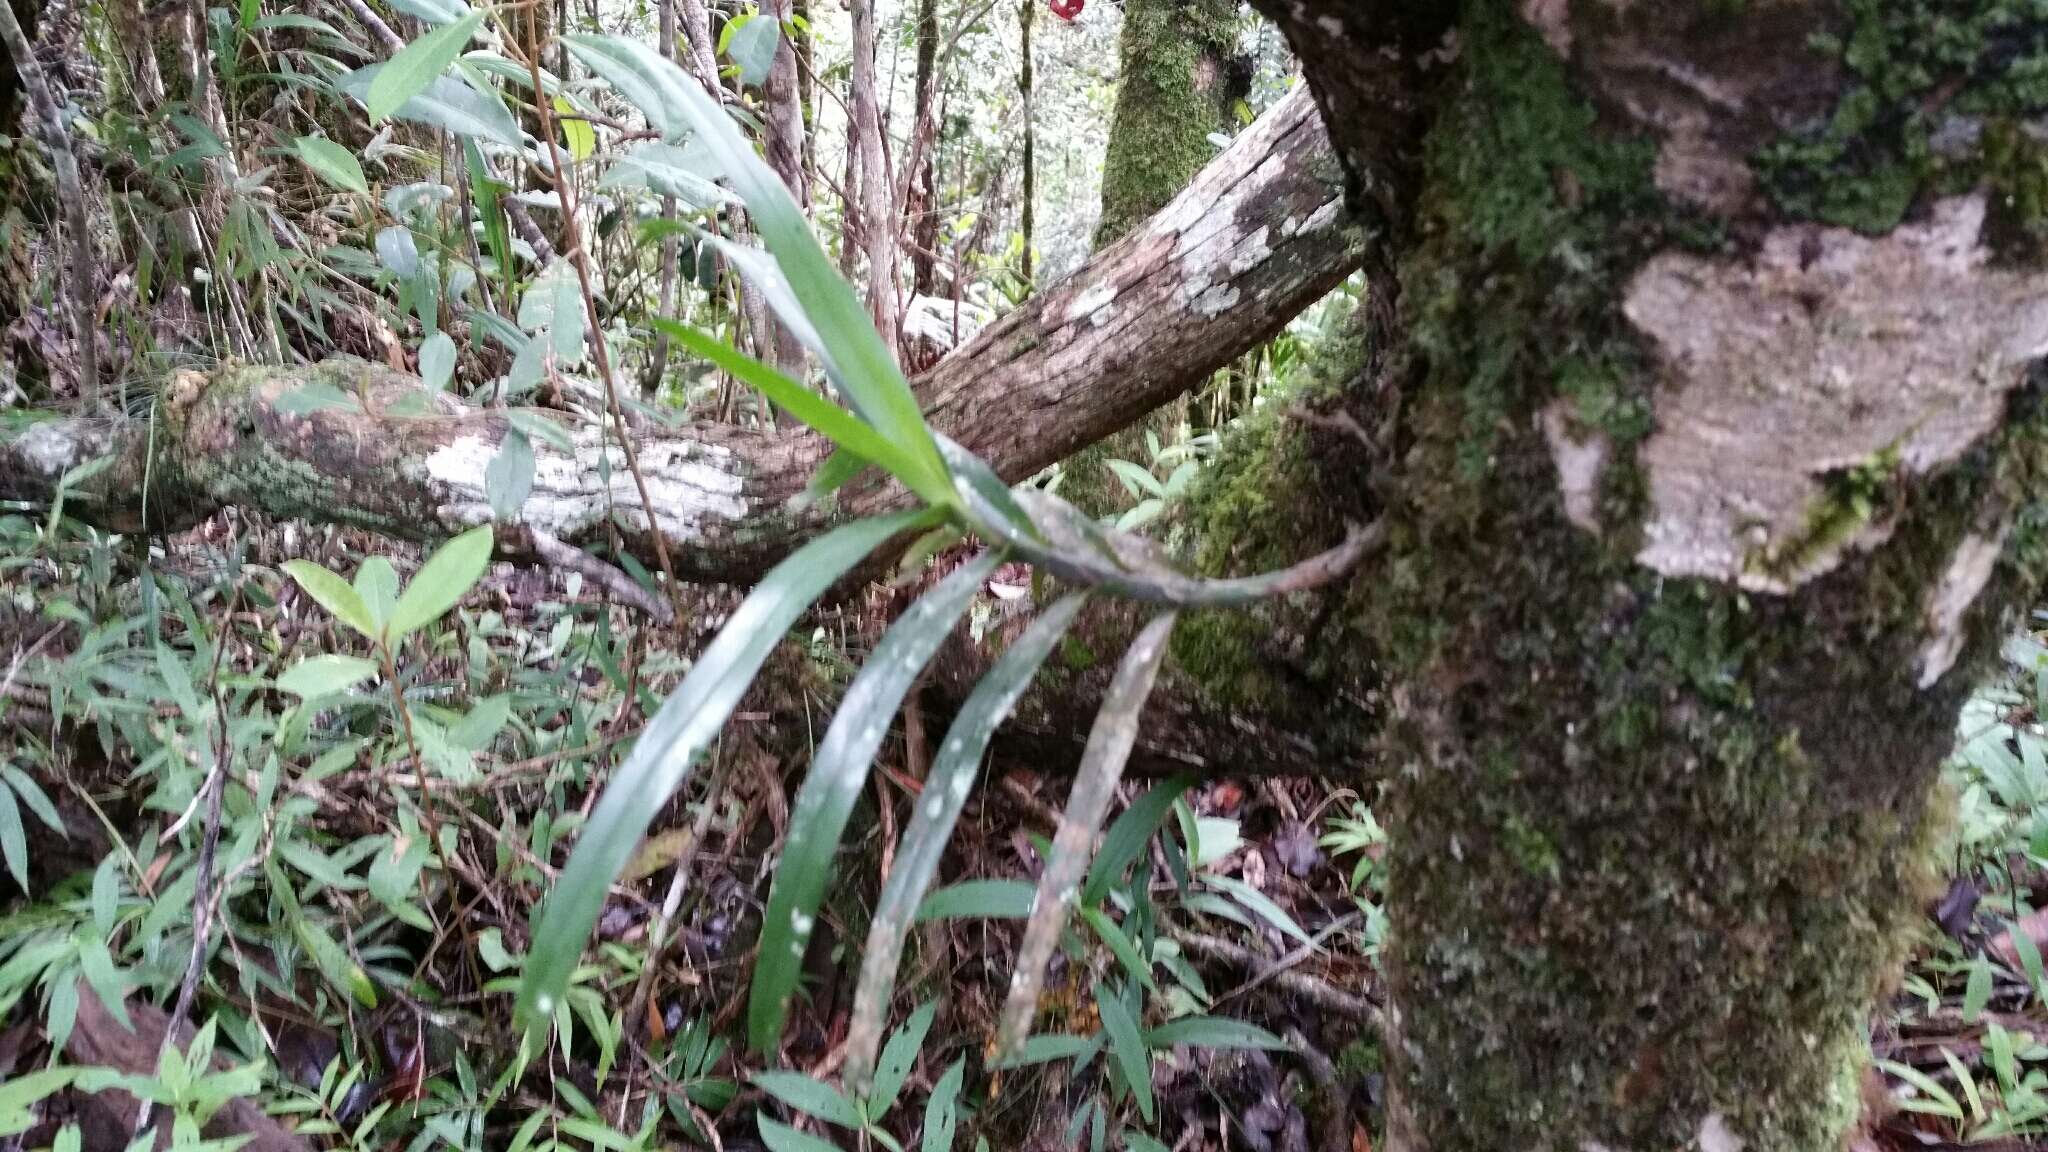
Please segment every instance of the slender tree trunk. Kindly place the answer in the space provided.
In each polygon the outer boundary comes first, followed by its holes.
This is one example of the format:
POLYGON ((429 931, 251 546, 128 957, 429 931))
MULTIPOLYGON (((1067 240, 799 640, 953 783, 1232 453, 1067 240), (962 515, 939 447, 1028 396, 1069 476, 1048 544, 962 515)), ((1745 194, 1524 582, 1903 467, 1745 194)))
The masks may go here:
MULTIPOLYGON (((678 237, 669 234, 663 238, 660 251, 660 274, 658 296, 658 315, 670 318, 674 306, 680 247, 678 237)), ((658 48, 664 59, 675 59, 678 35, 677 0, 658 0, 658 48)), ((669 351, 669 338, 665 330, 656 333, 655 341, 642 382, 643 391, 651 394, 659 388, 665 376, 669 351)), ((662 199, 662 220, 671 223, 676 219, 677 205, 675 197, 664 195, 662 199)))
POLYGON ((94 307, 98 294, 86 203, 75 152, 55 94, 34 55, 32 41, 11 6, 0 6, 0 44, 10 57, 27 101, 27 125, 49 156, 61 205, 69 259, 64 288, 77 346, 79 399, 90 409, 98 407, 103 399, 100 387, 94 307))
POLYGON ((868 307, 876 329, 892 356, 898 355, 898 245, 893 223, 897 218, 892 199, 892 184, 881 117, 879 82, 876 65, 876 25, 874 0, 852 0, 852 134, 859 138, 860 200, 862 207, 864 248, 868 264, 868 307))
POLYGON ((913 111, 916 138, 913 144, 914 170, 908 174, 905 212, 910 222, 912 278, 913 292, 928 297, 935 293, 935 251, 937 246, 936 143, 938 135, 936 109, 938 81, 937 70, 939 39, 938 0, 919 0, 916 28, 916 51, 913 111))
POLYGON ((1035 85, 1032 31, 1038 0, 1023 0, 1020 7, 1021 55, 1019 85, 1022 102, 1022 183, 1020 227, 1021 247, 1019 275, 1026 293, 1030 292, 1034 277, 1036 179, 1034 93, 1035 85))
MULTIPOLYGON (((802 209, 809 211, 810 190, 803 166, 806 130, 799 80, 799 63, 795 46, 786 32, 779 37, 766 90, 766 158, 802 209)), ((804 376, 805 353, 801 343, 785 325, 774 322, 772 363, 786 374, 800 379, 804 376)), ((771 0, 766 8, 785 29, 790 25, 793 12, 792 0, 771 0)))
POLYGON ((1331 437, 1261 492, 1267 508, 1386 510, 1391 547, 1330 622, 1381 675, 1400 772, 1391 797, 1389 1147, 1401 1152, 1518 1148, 1835 1152, 1857 1122, 1872 1002, 1897 972, 1942 823, 1933 791, 1961 698, 2044 572, 2042 354, 2048 351, 2048 293, 2038 213, 2001 192, 1997 130, 1955 133, 1951 116, 2042 123, 2044 98, 2002 88, 2014 59, 1993 9, 1968 6, 1942 63, 1881 73, 1934 38, 1940 17, 1907 6, 1468 3, 1451 5, 1260 0, 1289 35, 1350 165, 1356 204, 1394 213, 1401 256, 1373 281, 1377 362, 1329 412, 1375 434, 1331 437))

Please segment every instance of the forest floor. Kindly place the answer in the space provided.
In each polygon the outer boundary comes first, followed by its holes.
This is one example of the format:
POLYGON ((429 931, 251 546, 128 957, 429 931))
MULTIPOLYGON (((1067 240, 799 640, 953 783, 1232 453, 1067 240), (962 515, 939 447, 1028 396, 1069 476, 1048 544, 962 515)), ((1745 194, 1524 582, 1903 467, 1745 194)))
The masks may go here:
MULTIPOLYGON (((302 706, 276 681, 308 656, 372 654, 281 573, 284 561, 307 556, 346 576, 380 553, 409 575, 419 556, 368 535, 215 519, 149 558, 62 521, 0 518, 0 1053, 0 1152, 43 1147, 74 1122, 87 1149, 126 1147, 137 1105, 100 1084, 26 1098, 35 1071, 66 1063, 114 1064, 167 1112, 277 1148, 756 1148, 761 1112, 834 1144, 776 1143, 773 1149, 854 1146, 832 1104, 755 1077, 778 1068, 830 1085, 839 1070, 868 915, 945 718, 914 703, 882 754, 852 826, 780 1049, 749 1054, 738 1041, 760 908, 783 846, 790 795, 857 659, 903 595, 878 586, 787 643, 689 787, 666 807, 609 899, 552 1044, 521 1062, 512 1008, 531 921, 597 792, 593 786, 738 598, 709 590, 668 628, 608 602, 597 580, 498 564, 450 618, 418 635, 390 668, 410 707, 396 716, 385 685, 302 706), (227 1066, 262 1061, 267 1071, 243 1084, 159 1061, 164 1017, 184 993, 227 1066), (295 1132, 215 1107, 243 1091, 295 1132), (188 982, 195 919, 211 923, 203 962, 188 982)), ((901 1101, 856 1118, 868 1143, 957 1148, 1370 1149, 1384 1100, 1377 1044, 1382 834, 1368 796, 1326 781, 1216 779, 1193 784, 1101 914, 1110 927, 1071 936, 1045 986, 1036 1032, 1097 1040, 1041 1046, 1039 1063, 959 1083, 955 1059, 976 1068, 1012 975, 1018 921, 1070 769, 998 745, 939 875, 954 906, 935 897, 906 954, 894 1020, 935 1003, 930 1032, 913 1037, 901 1101), (1143 1093, 1101 1041, 1110 982, 1125 984, 1148 1031, 1190 1016, 1241 1020, 1286 1045, 1151 1043, 1143 1093)), ((2048 676, 2031 673, 2040 644, 2020 635, 2008 677, 1973 699, 1950 770, 1959 809, 1950 888, 1930 911, 1908 974, 1872 1029, 1878 1066, 1865 1097, 1874 1147, 2025 1147, 2048 1125, 2048 984, 2040 959, 2048 918, 2030 912, 2048 883, 2048 676)), ((1125 783, 1118 808, 1182 781, 1125 783)))

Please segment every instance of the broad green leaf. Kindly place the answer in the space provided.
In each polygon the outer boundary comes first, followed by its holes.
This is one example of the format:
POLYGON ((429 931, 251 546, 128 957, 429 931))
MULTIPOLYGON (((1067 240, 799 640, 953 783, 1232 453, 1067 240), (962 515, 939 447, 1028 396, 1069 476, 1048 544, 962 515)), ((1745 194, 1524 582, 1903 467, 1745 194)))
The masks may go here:
POLYGON ((335 618, 367 638, 376 639, 378 628, 356 590, 339 576, 316 563, 305 560, 291 560, 283 565, 285 572, 310 596, 335 618))
POLYGON ((1001 554, 991 550, 960 566, 926 594, 887 630, 846 692, 820 744, 791 811, 786 845, 768 899, 750 991, 749 1036, 755 1051, 767 1051, 775 1044, 798 981, 802 957, 817 910, 827 887, 843 830, 879 747, 906 693, 1001 560, 1001 554))
POLYGON ((510 427, 499 449, 485 469, 485 486, 494 519, 502 523, 514 522, 531 492, 535 475, 535 458, 530 441, 517 427, 510 427))
POLYGON ((1091 1053, 1099 1047, 1102 1038, 1055 1034, 1031 1036, 1019 1046, 1015 1054, 1001 1063, 990 1062, 989 1068, 1013 1068, 1075 1058, 1091 1053))
POLYGON ((419 375, 430 390, 444 391, 452 381, 457 355, 457 350, 453 339, 444 332, 437 332, 427 337, 419 349, 419 375))
POLYGON ((764 1114, 757 1114, 757 1123, 763 1144, 772 1152, 841 1152, 837 1146, 818 1137, 804 1133, 775 1121, 764 1114))
POLYGON ((1993 990, 1993 973, 1987 960, 1981 954, 1972 961, 1961 1009, 1962 1020, 1966 1023, 1974 1023, 1983 1012, 1993 990))
POLYGON ((126 974, 118 968, 104 940, 88 930, 80 935, 78 952, 79 968, 87 983, 111 1015, 127 1030, 134 1030, 124 1001, 130 985, 126 974))
POLYGON ((1076 617, 1084 601, 1083 594, 1069 594, 1047 608, 1006 651, 975 688, 949 728, 928 773, 920 800, 900 842, 897 858, 873 914, 864 952, 848 1039, 847 1078, 858 1090, 865 1082, 894 987, 904 941, 913 916, 919 922, 951 915, 1028 917, 1034 889, 1026 882, 1010 880, 970 881, 936 892, 919 903, 936 872, 991 738, 1076 617))
POLYGON ((422 266, 415 239, 409 226, 399 224, 385 227, 377 233, 374 242, 381 265, 401 279, 407 279, 419 275, 422 266))
POLYGON ((1105 1032, 1109 1038, 1111 1051, 1135 1097, 1142 1115, 1148 1123, 1153 1120, 1154 1110, 1151 1076, 1151 1053, 1144 1043, 1137 1024, 1122 998, 1106 983, 1096 983, 1094 994, 1105 1032))
POLYGON ((561 38, 573 54, 616 87, 671 139, 686 127, 694 131, 747 204, 758 231, 825 346, 827 371, 858 414, 919 461, 934 482, 948 475, 916 399, 851 288, 839 276, 780 178, 763 162, 720 105, 676 64, 648 45, 617 37, 570 35, 561 38))
POLYGON ((465 0, 389 0, 390 7, 398 11, 418 18, 432 25, 446 25, 454 23, 469 15, 472 11, 465 0))
POLYGON ((811 541, 775 567, 754 589, 648 724, 594 809, 534 928, 532 948, 519 994, 519 1018, 532 1027, 545 1025, 565 993, 569 977, 602 906, 609 883, 623 869, 655 814, 683 781, 740 700, 770 652, 809 605, 860 560, 898 534, 926 528, 934 519, 929 512, 907 512, 849 523, 811 541))
POLYGON ((1022 1044, 1033 1019, 1044 974, 1086 870, 1089 853, 1135 742, 1140 713, 1151 691, 1175 621, 1173 612, 1157 616, 1138 632, 1113 675, 1091 729, 1060 824, 1038 884, 1032 912, 1018 949, 1015 970, 992 1048, 992 1059, 999 1063, 1022 1044))
POLYGON ((340 189, 368 196, 369 188, 359 163, 349 150, 327 138, 312 136, 301 136, 295 140, 295 148, 300 158, 321 177, 340 189))
POLYGON ((858 417, 768 366, 742 354, 728 344, 688 326, 657 318, 651 323, 692 352, 766 395, 768 399, 848 452, 890 472, 928 502, 940 506, 951 502, 951 489, 943 484, 932 488, 917 461, 858 417))
POLYGON ((980 879, 964 881, 932 891, 918 906, 915 919, 919 923, 952 918, 1022 919, 1029 916, 1035 888, 1026 880, 980 879))
MULTIPOLYGON (((484 139, 509 147, 520 147, 522 138, 517 120, 495 92, 480 89, 467 81, 467 77, 439 76, 432 80, 423 91, 403 103, 393 114, 394 119, 416 122, 445 130, 459 137, 484 139)), ((337 81, 337 87, 353 99, 366 102, 371 85, 389 64, 379 63, 360 68, 337 81)))
POLYGON ((862 1127, 862 1117, 858 1108, 835 1088, 802 1073, 786 1071, 771 1071, 755 1074, 752 1081, 765 1092, 804 1113, 835 1124, 857 1129, 862 1127))
POLYGON ((964 1080, 964 1057, 953 1062, 935 1085, 926 1103, 919 1152, 950 1152, 958 1119, 958 1101, 964 1080))
POLYGON ((914 1012, 890 1038, 882 1053, 867 1100, 870 1112, 877 1117, 886 1115, 895 1102, 901 1089, 914 1067, 932 1023, 937 1007, 937 1001, 928 1001, 914 1012))
POLYGON ((519 326, 538 337, 545 337, 559 364, 569 368, 581 363, 585 355, 586 311, 580 283, 568 260, 556 262, 531 282, 521 300, 518 316, 519 326))
POLYGON ((589 158, 595 150, 595 133, 590 123, 565 97, 555 96, 552 101, 556 121, 561 130, 572 163, 581 163, 589 158))
POLYGON ((609 187, 638 182, 658 193, 675 196, 692 209, 703 209, 725 204, 738 204, 740 198, 716 182, 717 172, 702 149, 653 141, 640 143, 618 157, 600 186, 609 187))
POLYGON ((721 49, 739 69, 741 79, 746 85, 758 87, 767 83, 781 35, 781 27, 772 15, 756 11, 736 18, 728 23, 721 36, 724 43, 721 49))
POLYGON ((1182 1043, 1194 1047, 1243 1049, 1285 1050, 1287 1046, 1279 1037, 1264 1029, 1246 1022, 1224 1017, 1206 1016, 1181 1017, 1146 1033, 1147 1043, 1156 1049, 1182 1043))
POLYGON ((365 559, 358 569, 352 585, 380 637, 389 620, 398 595, 399 580, 395 569, 387 557, 374 555, 365 559))
POLYGON ((490 525, 480 525, 444 543, 425 563, 404 590, 392 612, 389 627, 389 643, 395 645, 408 634, 439 618, 456 605, 483 575, 488 566, 493 545, 493 533, 490 525))
POLYGON ((1163 485, 1146 469, 1132 462, 1120 459, 1112 459, 1106 462, 1129 493, 1135 497, 1151 496, 1162 497, 1166 494, 1163 485))
POLYGON ((1083 906, 1097 905, 1133 862, 1142 857, 1146 846, 1171 812, 1173 804, 1194 782, 1194 776, 1182 774, 1159 783, 1133 803, 1112 823, 1092 864, 1081 897, 1083 906))
POLYGON ((388 118, 408 102, 425 91, 430 83, 441 76, 462 52, 481 24, 482 13, 472 12, 449 24, 432 29, 386 62, 369 85, 365 103, 371 123, 376 124, 388 118))
POLYGON ((1150 1136, 1132 1129, 1126 1129, 1122 1136, 1126 1152, 1172 1152, 1167 1146, 1150 1136))

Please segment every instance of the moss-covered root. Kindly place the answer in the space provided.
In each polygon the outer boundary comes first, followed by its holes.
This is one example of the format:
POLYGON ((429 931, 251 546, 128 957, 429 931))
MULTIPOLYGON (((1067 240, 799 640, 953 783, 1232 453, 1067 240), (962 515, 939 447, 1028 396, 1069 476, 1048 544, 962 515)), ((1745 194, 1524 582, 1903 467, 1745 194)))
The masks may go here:
MULTIPOLYGON (((1909 216, 1875 235, 1821 226, 1746 167, 1769 155, 1774 121, 1677 116, 1664 102, 1791 92, 1811 106, 1866 88, 1854 65, 1906 30, 1883 4, 1554 5, 1468 0, 1461 43, 1463 78, 1432 130, 1420 244, 1402 267, 1403 315, 1419 359, 1408 394, 1394 538, 1364 625, 1392 681, 1404 773, 1394 796, 1389 965, 1394 1005, 1392 1147, 1413 1152, 1518 1149, 1835 1152, 1858 1118, 1869 1010, 1898 965, 1941 818, 1934 782, 1971 669, 1995 647, 1999 620, 2041 573, 2042 422, 2025 364, 2048 343, 2034 305, 2048 280, 1994 240, 1979 191, 1997 171, 1957 159, 1917 174, 1909 216), (1685 62, 1683 87, 1644 82, 1645 62, 1685 62)), ((2001 33, 1925 75, 1926 89, 1988 112, 2019 40, 2001 33)), ((1881 96, 1917 115, 1927 98, 1916 84, 1881 96)))

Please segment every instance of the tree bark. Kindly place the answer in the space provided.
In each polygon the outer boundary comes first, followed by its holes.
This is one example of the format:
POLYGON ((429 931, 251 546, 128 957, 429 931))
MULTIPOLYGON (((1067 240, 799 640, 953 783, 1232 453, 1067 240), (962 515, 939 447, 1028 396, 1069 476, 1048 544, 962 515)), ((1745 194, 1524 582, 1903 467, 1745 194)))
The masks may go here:
POLYGON ((937 248, 936 146, 937 133, 936 107, 938 83, 937 71, 939 42, 938 0, 919 0, 917 12, 913 119, 916 135, 913 145, 913 170, 907 174, 905 213, 909 220, 913 292, 928 297, 936 293, 934 254, 937 248))
POLYGON ((1097 247, 1113 242, 1168 202, 1214 155, 1213 135, 1229 130, 1231 107, 1246 94, 1248 75, 1237 51, 1238 5, 1228 0, 1127 0, 1119 42, 1120 76, 1102 175, 1102 212, 1096 234, 1097 247))
POLYGON ((876 25, 874 0, 852 0, 852 132, 859 137, 860 193, 868 271, 868 307, 873 324, 893 359, 898 356, 898 247, 888 154, 882 123, 876 59, 876 25))
POLYGON ((1020 12, 1021 54, 1019 85, 1022 101, 1022 168, 1020 278, 1027 293, 1031 290, 1034 278, 1036 179, 1034 92, 1035 87, 1032 30, 1038 0, 1021 0, 1020 12))
POLYGON ((2042 356, 2048 349, 2048 293, 2039 220, 2012 198, 1999 152, 2048 108, 2004 87, 2016 46, 1991 9, 1964 6, 1957 52, 1922 61, 1933 15, 1807 0, 1742 7, 1471 0, 1463 5, 1260 0, 1289 36, 1347 162, 1354 205, 1393 224, 1396 272, 1373 278, 1380 361, 1320 415, 1359 427, 1245 486, 1271 509, 1386 509, 1390 547, 1328 621, 1385 680, 1392 752, 1407 764, 1392 790, 1388 1147, 1404 1152, 1500 1148, 1834 1150, 1857 1121, 1870 1008, 1902 958, 1941 823, 1933 791, 1961 696, 2044 571, 2042 356), (1419 117, 1426 133, 1420 155, 1402 142, 1419 117))
MULTIPOLYGON (((1334 158, 1305 96, 1277 108, 1153 222, 1104 253, 1067 283, 999 321, 915 383, 932 422, 1016 480, 1129 422, 1267 336, 1358 265, 1367 238, 1342 217, 1334 158)), ((440 538, 490 516, 483 475, 506 431, 505 416, 435 395, 428 416, 402 415, 416 379, 341 360, 307 369, 236 369, 180 375, 165 394, 164 417, 155 430, 62 419, 44 420, 0 443, 0 498, 47 503, 66 469, 106 454, 116 462, 67 498, 67 510, 112 529, 136 531, 146 508, 150 530, 176 530, 229 503, 285 516, 361 525, 404 538, 440 538), (367 406, 320 406, 321 383, 369 396, 367 406)), ((736 581, 757 574, 817 528, 826 511, 797 516, 785 508, 826 453, 822 440, 708 423, 645 433, 635 449, 656 505, 653 523, 682 575, 736 581)), ((614 461, 607 490, 597 432, 590 428, 566 451, 535 441, 537 483, 519 519, 569 544, 602 539, 614 508, 630 548, 652 557, 649 518, 623 468, 614 461)), ((861 514, 902 500, 892 485, 844 492, 838 511, 861 514)))

